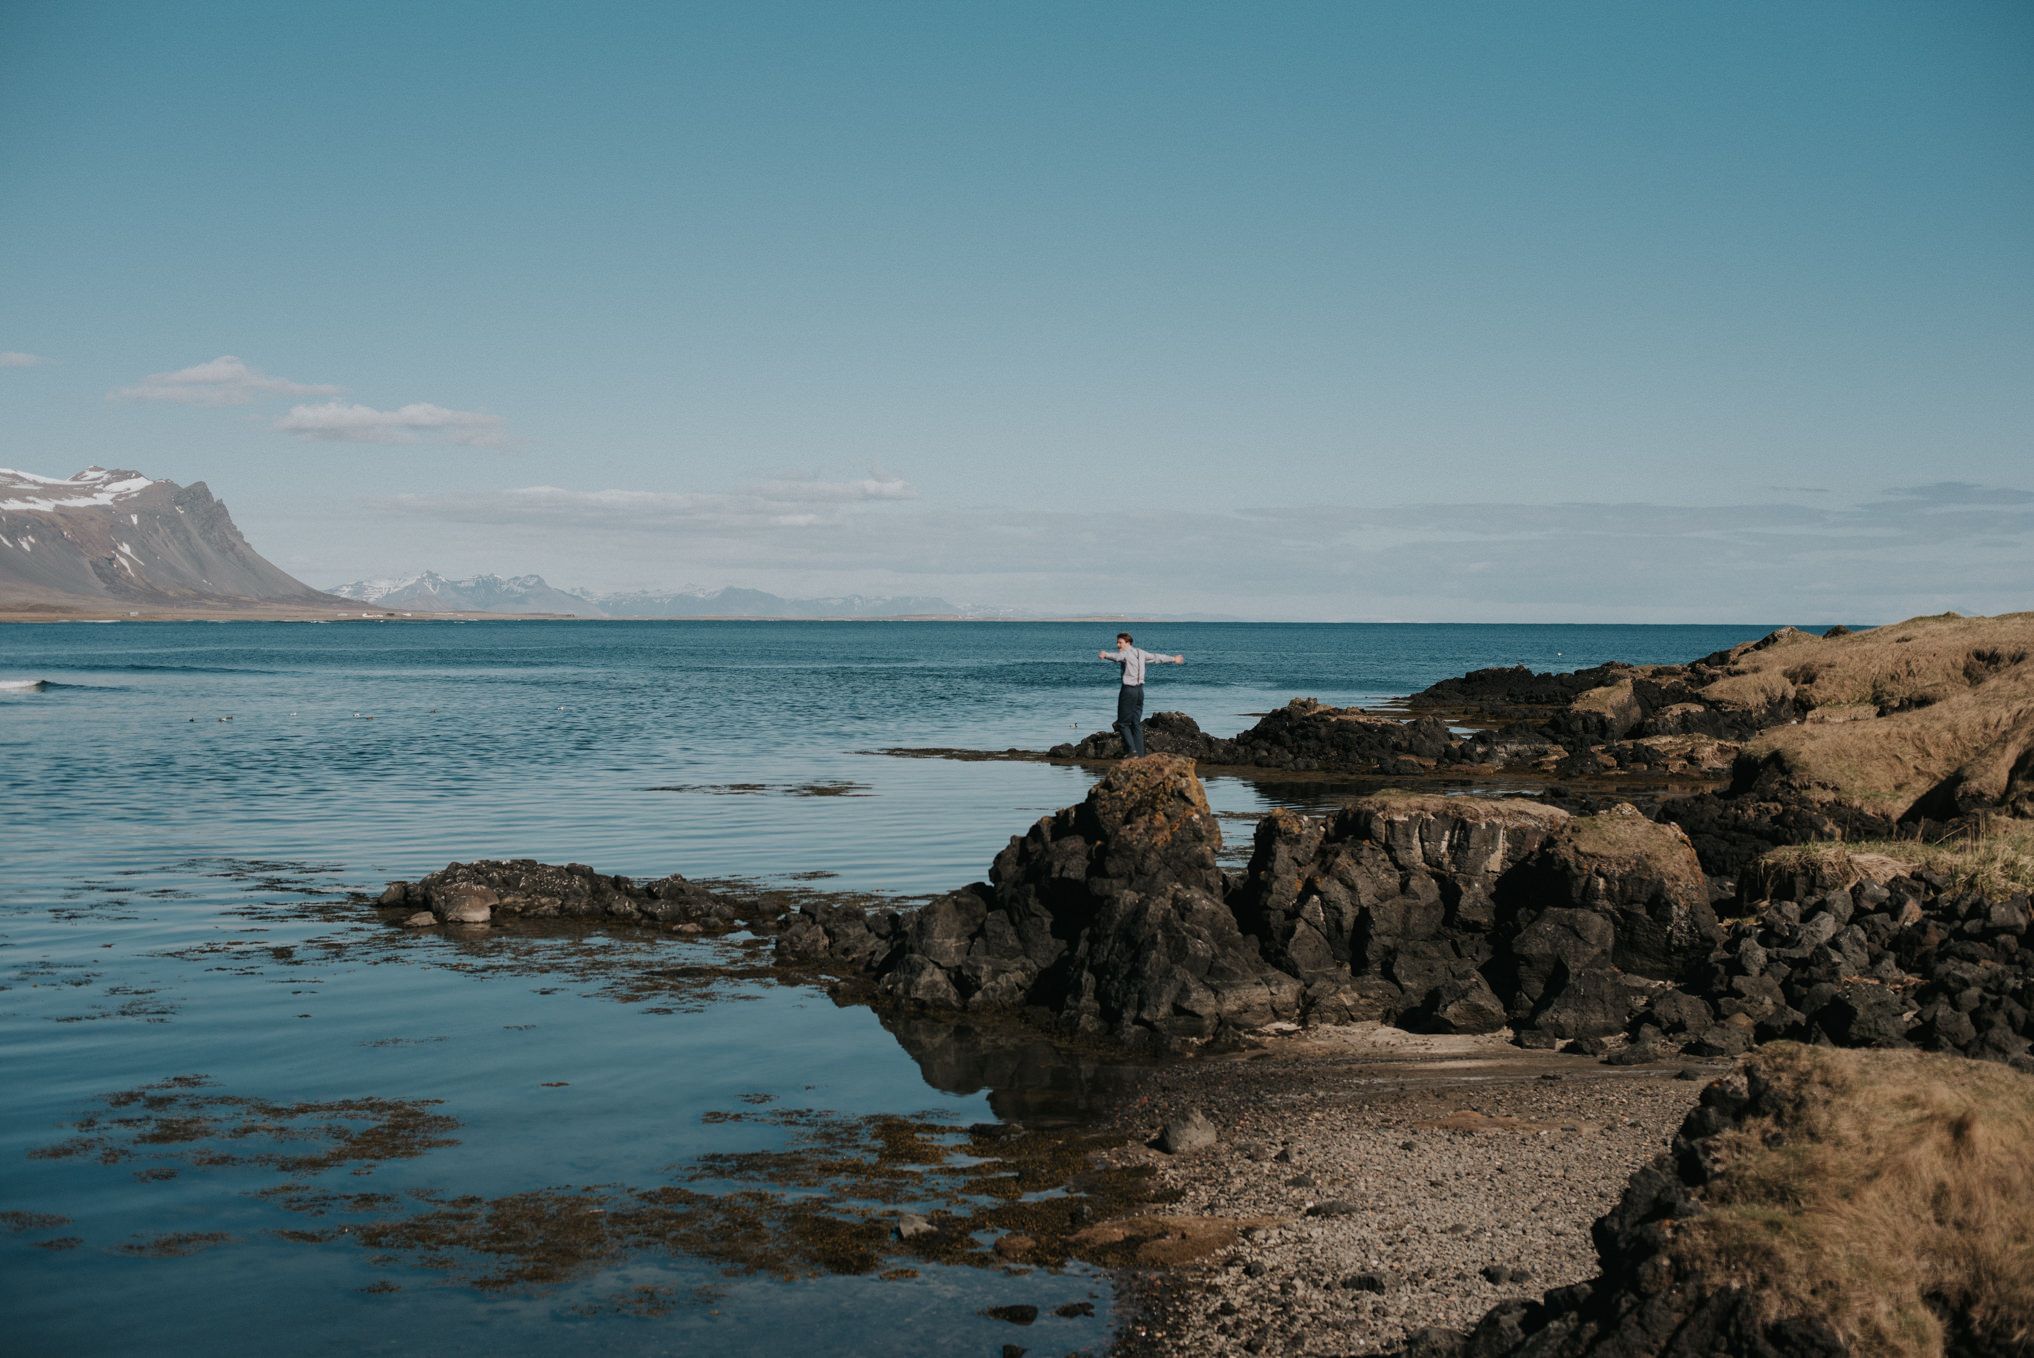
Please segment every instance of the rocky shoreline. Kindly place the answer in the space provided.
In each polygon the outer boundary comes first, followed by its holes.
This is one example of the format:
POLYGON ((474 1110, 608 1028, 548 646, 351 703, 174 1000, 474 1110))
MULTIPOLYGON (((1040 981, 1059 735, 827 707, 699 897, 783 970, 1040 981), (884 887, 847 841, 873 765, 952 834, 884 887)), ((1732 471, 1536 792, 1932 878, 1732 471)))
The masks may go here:
MULTIPOLYGON (((1792 628, 1678 665, 1607 664, 1569 673, 1535 673, 1523 667, 1485 669, 1434 684, 1388 711, 1337 708, 1299 697, 1232 737, 1212 736, 1181 712, 1156 712, 1146 723, 1147 750, 1194 759, 1202 769, 1272 782, 1332 776, 1437 792, 1498 785, 1588 813, 1625 801, 1687 832, 1708 875, 1726 884, 1765 851, 1814 841, 1959 835, 1985 816, 2034 816, 2034 612, 1983 619, 1944 613, 1862 632, 1837 627, 1820 636, 1792 628)), ((1043 751, 894 750, 892 754, 1098 762, 1122 757, 1122 741, 1108 730, 1043 751)))
MULTIPOLYGON (((961 1021, 1024 1026, 1055 1041, 1172 1058, 1133 1082, 1114 1119, 1140 1143, 1110 1161, 1150 1165, 1176 1209, 1096 1226, 1069 1242, 1178 1268, 1127 1275, 1146 1312, 1120 1339, 1125 1352, 1413 1353, 1427 1357, 1656 1352, 1683 1332, 1743 1354, 1851 1352, 1818 1329, 1779 1330, 1737 1291, 1684 1287, 1686 1308, 1620 1301, 1660 1272, 1634 1252, 1658 1244, 1646 1163, 1681 1123, 1676 1165, 1700 1164, 1696 1142, 1775 1108, 1736 1098, 1708 1076, 1781 1050, 1874 1049, 1887 1059, 1985 1062, 1983 1081, 2034 1075, 2034 948, 2029 948, 2028 856, 2012 836, 2034 807, 2034 614, 2003 619, 1919 619, 1876 634, 1780 634, 1682 666, 1608 666, 1563 677, 1485 670, 1413 695, 1404 721, 1297 700, 1228 742, 1160 714, 1145 758, 1114 760, 1083 802, 1041 819, 997 856, 986 878, 906 911, 824 899, 741 899, 673 875, 646 883, 527 861, 459 863, 381 896, 390 924, 473 930, 519 919, 590 919, 693 936, 764 935, 782 975, 827 980, 839 1001, 872 1004, 896 1030, 961 1021), (1236 766, 1391 775, 1397 784, 1320 817, 1276 810, 1258 822, 1247 867, 1230 872, 1194 761, 1236 766), (1538 798, 1437 794, 1462 773, 1540 777, 1538 798), (1728 783, 1658 796, 1660 777, 1699 780, 1725 769, 1728 783), (1581 1232, 1599 1218, 1593 1260, 1581 1232)), ((1107 760, 1106 737, 1095 736, 1037 757, 1107 760)))

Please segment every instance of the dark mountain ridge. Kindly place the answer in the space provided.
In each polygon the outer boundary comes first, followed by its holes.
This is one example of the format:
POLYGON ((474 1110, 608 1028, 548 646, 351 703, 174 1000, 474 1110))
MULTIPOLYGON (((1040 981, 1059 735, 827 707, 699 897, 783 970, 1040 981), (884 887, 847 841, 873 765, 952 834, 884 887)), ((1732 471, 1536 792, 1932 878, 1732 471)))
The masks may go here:
POLYGON ((240 532, 226 507, 201 481, 187 487, 128 471, 92 467, 64 481, 0 468, 0 606, 15 611, 67 612, 130 605, 134 610, 193 607, 213 609, 259 605, 345 608, 349 603, 306 585, 259 555, 240 532))

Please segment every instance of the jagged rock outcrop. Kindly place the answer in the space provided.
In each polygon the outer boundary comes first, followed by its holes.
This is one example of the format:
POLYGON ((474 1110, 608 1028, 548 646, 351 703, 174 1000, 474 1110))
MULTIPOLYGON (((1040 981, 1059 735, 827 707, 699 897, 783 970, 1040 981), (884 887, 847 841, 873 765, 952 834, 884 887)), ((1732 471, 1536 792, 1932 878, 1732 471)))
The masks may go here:
POLYGON ((1326 823, 1294 812, 1276 811, 1260 822, 1249 871, 1233 899, 1238 918, 1274 963, 1303 981, 1309 1018, 1407 1020, 1448 1031, 1487 1032, 1503 1026, 1506 1010, 1481 973, 1491 957, 1497 883, 1568 818, 1567 813, 1534 802, 1389 795, 1361 800, 1326 823))
POLYGON ((1298 982, 1264 962, 1224 901, 1226 883, 1216 861, 1221 831, 1188 761, 1162 754, 1126 761, 1097 784, 1083 803, 1042 819, 997 856, 988 881, 928 902, 904 927, 899 945, 876 966, 876 986, 895 1001, 933 1009, 1041 1008, 1069 1030, 1135 1039, 1156 1034, 1205 1038, 1223 1024, 1251 1026, 1298 1014, 1298 982))
POLYGON ((1510 1025, 1551 1045, 1561 1039, 1617 1033, 1650 990, 1704 962, 1718 938, 1703 876, 1685 836, 1624 806, 1587 818, 1524 799, 1446 798, 1393 794, 1359 800, 1328 822, 1280 811, 1261 821, 1252 864, 1232 901, 1245 929, 1260 939, 1266 958, 1303 980, 1309 1017, 1383 1020, 1442 1031, 1486 1032, 1510 1025))
POLYGON ((1705 961, 1720 937, 1705 879, 1689 839, 1675 827, 1651 822, 1626 804, 1596 816, 1571 818, 1503 882, 1502 955, 1491 968, 1508 999, 1513 1026, 1557 1039, 1606 1035, 1621 1030, 1652 987, 1647 983, 1679 980, 1705 961))
POLYGON ((896 1003, 932 1010, 1041 1010, 1073 1032, 1205 1038, 1223 1025, 1249 1026, 1288 1016, 1318 1021, 1377 1019, 1438 1031, 1490 1032, 1511 1024, 1559 1038, 1617 1033, 1646 994, 1707 959, 1718 937, 1703 878, 1686 837, 1623 806, 1604 816, 1581 817, 1529 800, 1387 794, 1360 800, 1328 821, 1280 810, 1260 821, 1249 866, 1241 881, 1227 881, 1216 861, 1221 836, 1188 760, 1158 754, 1120 764, 1080 805, 1043 819, 998 856, 988 881, 938 898, 907 919, 870 924, 857 912, 802 911, 778 938, 782 960, 842 963, 872 973, 877 989, 896 1003))
POLYGON ((1676 736, 1695 736, 1738 742, 1772 725, 1796 718, 1802 709, 1792 694, 1725 697, 1708 691, 1717 680, 1733 675, 1745 657, 1805 633, 1787 627, 1766 637, 1683 665, 1630 665, 1616 662, 1567 673, 1535 673, 1522 666, 1486 669, 1435 684, 1405 700, 1411 708, 1439 710, 1495 728, 1470 742, 1472 748, 1528 737, 1541 739, 1576 753, 1614 742, 1676 736))

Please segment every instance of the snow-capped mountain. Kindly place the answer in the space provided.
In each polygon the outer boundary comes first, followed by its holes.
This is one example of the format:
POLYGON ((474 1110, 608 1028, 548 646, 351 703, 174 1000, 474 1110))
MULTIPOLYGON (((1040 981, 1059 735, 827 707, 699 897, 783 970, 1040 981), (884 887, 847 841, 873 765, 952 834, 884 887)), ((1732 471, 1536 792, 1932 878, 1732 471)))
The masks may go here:
POLYGON ((472 611, 505 614, 563 614, 585 616, 604 616, 584 596, 555 589, 536 575, 508 577, 486 574, 455 581, 432 571, 418 576, 362 580, 338 587, 330 592, 342 598, 377 604, 383 607, 463 612, 472 611))
POLYGON ((341 602, 298 581, 259 555, 245 540, 222 502, 215 500, 203 482, 186 487, 128 470, 93 468, 65 480, 0 468, 0 607, 32 611, 64 611, 130 604, 141 608, 232 607, 259 604, 322 606, 341 602))
POLYGON ((887 598, 860 596, 791 600, 762 591, 733 587, 709 591, 591 593, 558 589, 535 575, 508 577, 486 574, 455 581, 432 571, 418 576, 363 580, 333 588, 335 596, 390 607, 507 613, 573 614, 584 617, 643 618, 892 618, 914 616, 959 616, 963 611, 944 599, 924 597, 887 598))

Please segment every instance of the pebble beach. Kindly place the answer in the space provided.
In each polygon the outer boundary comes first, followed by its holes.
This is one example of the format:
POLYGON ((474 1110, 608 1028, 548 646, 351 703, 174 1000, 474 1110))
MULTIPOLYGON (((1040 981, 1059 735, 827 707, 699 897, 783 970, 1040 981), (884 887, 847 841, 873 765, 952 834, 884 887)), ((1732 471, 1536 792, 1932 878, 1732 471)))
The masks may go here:
POLYGON ((1231 1246, 1179 1267, 1129 1275, 1138 1312, 1118 1340, 1122 1354, 1356 1355, 1396 1352, 1425 1326, 1469 1327, 1497 1302, 1578 1282, 1597 1273, 1589 1224, 1615 1203, 1631 1172, 1662 1151, 1716 1068, 1691 1062, 1614 1067, 1590 1057, 1521 1051, 1498 1038, 1415 1035, 1375 1025, 1349 1025, 1272 1038, 1252 1051, 1154 1071, 1124 1105, 1121 1124, 1144 1135, 1118 1156, 1154 1165, 1159 1188, 1180 1194, 1169 1214, 1255 1220, 1231 1246), (1156 1148, 1161 1128, 1197 1111, 1213 1126, 1215 1143, 1171 1155, 1156 1148))

